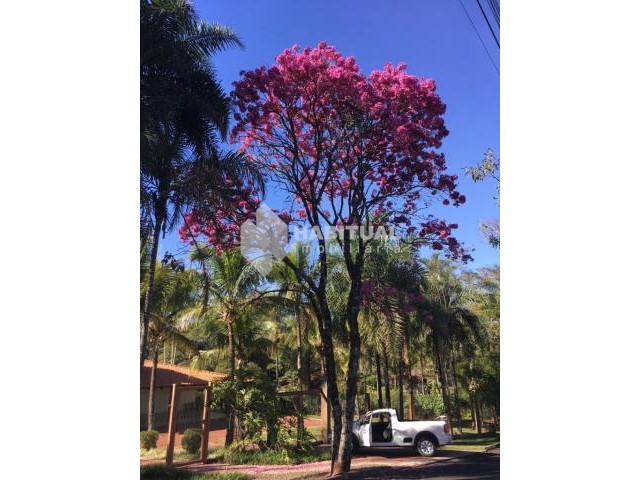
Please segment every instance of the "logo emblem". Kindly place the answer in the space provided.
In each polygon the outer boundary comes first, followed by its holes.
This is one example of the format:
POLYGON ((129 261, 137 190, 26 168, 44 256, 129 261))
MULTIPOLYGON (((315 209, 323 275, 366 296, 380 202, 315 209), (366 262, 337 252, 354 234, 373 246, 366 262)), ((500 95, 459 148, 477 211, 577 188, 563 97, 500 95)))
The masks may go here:
POLYGON ((245 259, 247 259, 257 271, 263 275, 267 275, 272 269, 274 260, 281 260, 286 256, 285 248, 288 243, 288 226, 263 202, 256 212, 256 222, 248 220, 241 225, 240 240, 241 253, 245 259))

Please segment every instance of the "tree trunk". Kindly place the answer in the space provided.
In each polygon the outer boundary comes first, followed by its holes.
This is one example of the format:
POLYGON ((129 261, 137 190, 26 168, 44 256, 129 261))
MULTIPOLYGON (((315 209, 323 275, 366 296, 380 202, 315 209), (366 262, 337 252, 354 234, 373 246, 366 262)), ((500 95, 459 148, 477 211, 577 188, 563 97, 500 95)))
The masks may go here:
POLYGON ((380 360, 380 356, 377 351, 375 355, 376 367, 376 376, 377 398, 377 408, 383 408, 382 387, 382 378, 380 360))
POLYGON ((357 391, 358 374, 361 345, 358 320, 361 298, 361 266, 358 262, 350 272, 351 283, 346 311, 346 317, 349 328, 349 352, 345 399, 345 408, 338 454, 336 461, 337 469, 331 474, 339 475, 350 471, 351 457, 352 428, 353 424, 357 391))
MULTIPOLYGON (((297 357, 298 379, 298 389, 301 391, 306 390, 303 388, 304 382, 303 359, 302 336, 302 330, 301 319, 298 310, 298 306, 296 303, 295 315, 297 330, 296 329, 297 337, 297 357)), ((296 398, 297 422, 297 435, 296 444, 299 445, 304 435, 304 418, 302 409, 303 405, 301 395, 297 395, 296 398)))
MULTIPOLYGON (((232 315, 228 312, 225 313, 225 320, 227 325, 228 357, 228 379, 232 382, 235 378, 235 344, 233 330, 233 320, 232 315)), ((225 446, 229 446, 234 440, 236 436, 236 428, 237 424, 235 412, 232 406, 231 398, 229 398, 227 407, 228 421, 228 425, 225 440, 225 446)))
POLYGON ((446 414, 451 414, 451 409, 450 400, 448 392, 448 385, 447 378, 444 366, 442 360, 442 354, 440 342, 438 336, 434 331, 433 336, 434 356, 443 398, 443 401, 446 414))
POLYGON ((462 434, 461 416, 459 396, 457 377, 455 357, 455 352, 453 347, 451 350, 451 361, 452 371, 454 390, 455 414, 457 419, 458 429, 460 434, 462 434))
POLYGON ((140 371, 142 375, 144 364, 144 360, 147 353, 147 349, 149 326, 151 315, 153 296, 153 290, 154 284, 160 233, 164 219, 162 214, 163 210, 160 205, 160 202, 157 202, 154 212, 155 219, 153 233, 152 245, 149 262, 149 268, 147 286, 145 296, 142 327, 140 343, 140 371))
POLYGON ((421 374, 421 392, 424 396, 426 392, 425 387, 425 376, 424 361, 422 353, 421 355, 420 353, 419 358, 421 374))
POLYGON ((386 403, 385 408, 391 408, 390 380, 389 371, 389 366, 388 355, 385 347, 384 346, 383 359, 384 361, 383 368, 385 388, 385 397, 386 403))
MULTIPOLYGON (((322 353, 328 400, 331 407, 331 414, 333 420, 331 450, 332 457, 331 472, 333 474, 338 464, 337 460, 340 443, 340 433, 342 429, 342 409, 339 397, 333 341, 333 330, 332 319, 326 295, 327 273, 327 250, 324 238, 319 238, 319 259, 320 271, 318 284, 306 277, 304 273, 285 257, 284 261, 295 273, 299 281, 305 283, 313 294, 310 298, 316 319, 321 340, 322 353)), ((318 223, 317 213, 314 222, 318 223)))
POLYGON ((476 393, 474 396, 473 405, 474 421, 476 425, 476 431, 478 434, 482 434, 482 416, 480 406, 479 397, 476 393))
MULTIPOLYGON (((333 475, 338 462, 337 461, 339 451, 340 439, 340 433, 342 429, 342 408, 339 398, 339 393, 337 385, 336 369, 333 345, 331 334, 321 325, 320 330, 326 372, 327 394, 331 407, 331 413, 333 422, 332 427, 332 443, 331 447, 332 457, 331 474, 333 475)), ((322 315, 326 318, 330 318, 330 313, 325 299, 326 310, 322 315)), ((319 323, 324 323, 324 320, 318 319, 319 323)), ((321 310, 325 310, 324 306, 321 310)))
POLYGON ((148 424, 147 428, 149 431, 154 430, 155 400, 155 388, 157 368, 159 352, 159 347, 160 346, 156 345, 153 350, 153 355, 151 373, 150 383, 149 387, 148 410, 148 424))
POLYGON ((403 349, 403 364, 405 361, 408 373, 408 420, 413 420, 413 387, 411 379, 412 370, 411 365, 409 349, 409 331, 405 322, 404 328, 403 349))
POLYGON ((410 357, 408 355, 407 359, 408 381, 408 420, 414 420, 414 386, 412 380, 412 366, 410 361, 410 357))
POLYGON ((398 362, 398 374, 397 378, 399 398, 398 402, 397 415, 399 420, 404 421, 404 363, 402 356, 398 362))

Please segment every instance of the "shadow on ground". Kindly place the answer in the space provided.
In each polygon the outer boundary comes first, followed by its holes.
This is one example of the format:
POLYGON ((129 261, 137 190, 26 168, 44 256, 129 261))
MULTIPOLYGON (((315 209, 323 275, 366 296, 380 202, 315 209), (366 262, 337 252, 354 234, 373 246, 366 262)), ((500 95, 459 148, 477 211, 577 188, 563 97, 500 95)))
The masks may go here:
POLYGON ((388 478, 410 480, 425 479, 438 480, 436 479, 459 480, 473 479, 478 480, 496 480, 500 478, 500 457, 498 452, 480 453, 475 453, 459 458, 414 466, 381 466, 360 468, 349 473, 347 478, 351 480, 374 480, 388 478))

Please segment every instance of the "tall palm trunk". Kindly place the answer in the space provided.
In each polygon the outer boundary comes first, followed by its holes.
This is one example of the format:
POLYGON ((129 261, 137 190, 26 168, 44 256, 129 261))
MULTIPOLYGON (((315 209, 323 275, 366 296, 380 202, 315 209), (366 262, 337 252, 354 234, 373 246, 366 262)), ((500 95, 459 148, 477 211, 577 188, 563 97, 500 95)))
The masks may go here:
POLYGON ((384 360, 383 367, 384 378, 385 388, 385 392, 386 408, 391 408, 390 380, 389 371, 389 361, 387 352, 384 346, 383 359, 384 360))
POLYGON ((164 213, 164 205, 161 200, 158 200, 154 209, 154 215, 155 219, 153 232, 152 245, 149 262, 149 267, 147 285, 145 296, 142 327, 140 343, 140 372, 142 373, 144 365, 144 360, 147 353, 147 348, 149 328, 149 322, 150 322, 153 297, 152 293, 154 285, 157 256, 160 234, 164 220, 163 211, 164 213))
POLYGON ((483 423, 482 415, 479 398, 478 394, 475 394, 473 400, 472 400, 474 419, 477 434, 482 434, 482 421, 483 423))
POLYGON ((148 408, 148 423, 147 430, 154 430, 155 404, 155 389, 157 368, 159 352, 159 345, 155 345, 153 351, 153 355, 151 372, 149 389, 148 408))
MULTIPOLYGON (((225 321, 227 326, 228 356, 228 379, 231 381, 235 380, 235 344, 233 330, 233 318, 230 312, 225 312, 225 321)), ((236 433, 236 416, 232 404, 232 399, 229 397, 227 407, 228 423, 225 441, 225 446, 229 446, 234 441, 236 433)))
POLYGON ((420 353, 419 358, 421 377, 421 392, 424 396, 426 392, 425 387, 425 374, 424 361, 422 353, 420 353))
POLYGON ((399 398, 398 402, 397 415, 399 420, 402 421, 404 420, 404 361, 401 355, 398 364, 398 374, 397 378, 399 398))
POLYGON ((382 376, 381 371, 380 356, 378 352, 375 353, 376 369, 376 377, 377 399, 377 404, 378 408, 383 408, 382 387, 382 376))
POLYGON ((433 337, 434 357, 439 380, 441 388, 445 412, 445 413, 450 414, 451 410, 450 400, 448 392, 448 383, 445 368, 442 357, 442 346, 437 332, 433 332, 433 337))
POLYGON ((414 420, 414 411, 413 407, 414 403, 414 386, 412 380, 412 367, 411 360, 408 349, 408 344, 407 342, 406 350, 407 354, 406 355, 407 366, 408 378, 408 420, 414 420))
POLYGON ((455 350, 453 347, 451 350, 451 362, 453 382, 454 390, 455 414, 457 419, 458 429, 460 434, 462 434, 461 416, 459 396, 457 376, 456 367, 455 354, 455 350))

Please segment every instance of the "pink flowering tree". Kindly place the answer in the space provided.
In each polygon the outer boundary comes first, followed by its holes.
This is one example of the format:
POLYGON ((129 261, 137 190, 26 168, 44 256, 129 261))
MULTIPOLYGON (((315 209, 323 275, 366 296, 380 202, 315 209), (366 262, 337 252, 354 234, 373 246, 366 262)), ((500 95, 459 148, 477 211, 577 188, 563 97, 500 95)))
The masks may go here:
POLYGON ((304 222, 307 227, 343 227, 344 234, 336 239, 344 258, 350 281, 346 313, 349 330, 349 360, 344 413, 339 402, 333 347, 331 314, 327 301, 327 238, 318 237, 319 274, 311 279, 301 271, 295 272, 309 287, 322 341, 328 391, 334 420, 332 474, 350 470, 350 432, 353 420, 360 349, 360 337, 357 320, 362 300, 362 284, 365 253, 372 239, 370 233, 381 226, 394 227, 396 235, 412 238, 414 242, 445 252, 448 256, 469 258, 452 234, 457 226, 431 216, 428 208, 436 202, 457 206, 465 202, 465 197, 456 190, 457 177, 446 173, 445 157, 438 149, 447 133, 442 116, 446 107, 436 92, 435 81, 408 74, 404 64, 389 65, 368 75, 363 74, 353 57, 345 57, 322 41, 316 48, 293 47, 282 52, 272 66, 242 73, 232 93, 236 124, 231 137, 275 185, 287 193, 291 201, 292 222, 304 222))

